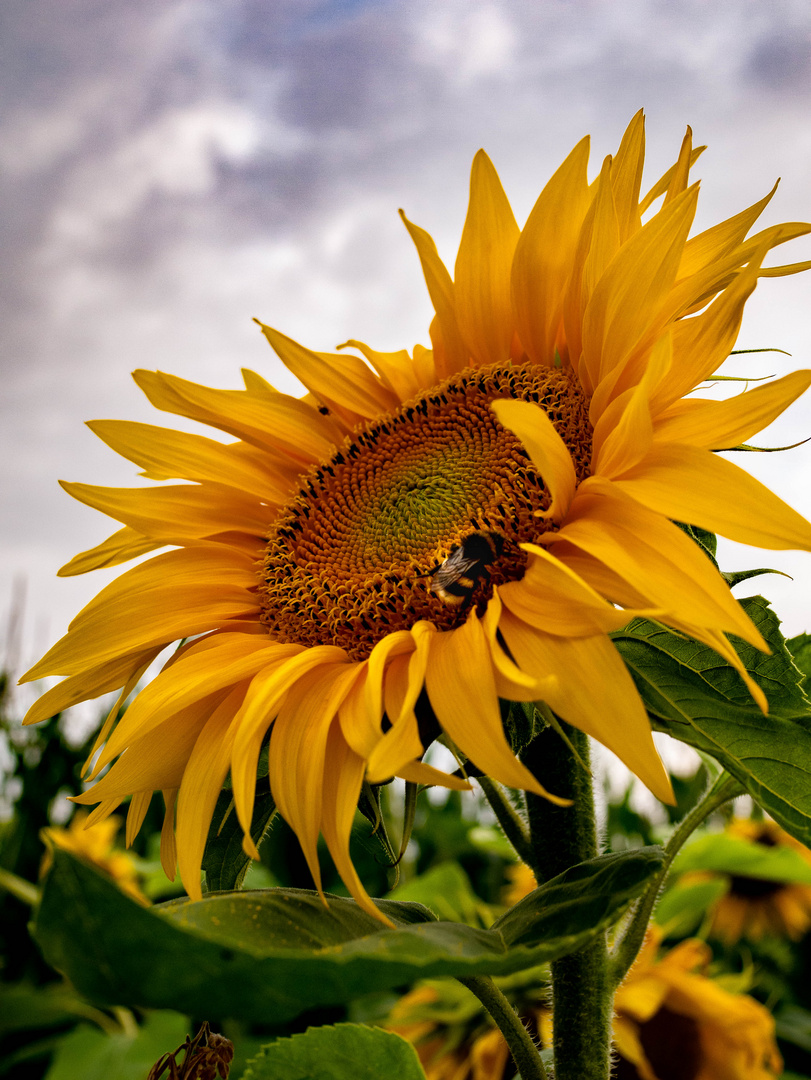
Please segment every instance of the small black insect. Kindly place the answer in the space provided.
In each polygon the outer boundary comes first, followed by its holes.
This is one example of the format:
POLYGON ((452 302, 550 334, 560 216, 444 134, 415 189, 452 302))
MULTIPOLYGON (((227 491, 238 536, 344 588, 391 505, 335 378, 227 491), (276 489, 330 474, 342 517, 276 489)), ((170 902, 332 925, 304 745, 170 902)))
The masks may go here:
POLYGON ((446 604, 469 606, 476 587, 481 578, 490 574, 489 566, 502 554, 505 541, 500 533, 489 531, 480 531, 469 534, 430 574, 432 579, 430 589, 446 604))

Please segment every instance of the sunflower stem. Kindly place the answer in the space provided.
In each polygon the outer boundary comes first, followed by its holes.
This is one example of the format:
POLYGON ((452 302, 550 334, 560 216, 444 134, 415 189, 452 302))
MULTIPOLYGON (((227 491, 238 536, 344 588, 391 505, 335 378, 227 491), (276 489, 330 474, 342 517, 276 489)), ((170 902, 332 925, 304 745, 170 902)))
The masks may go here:
POLYGON ((610 966, 610 977, 613 988, 620 984, 635 960, 642 945, 647 927, 664 883, 675 857, 685 842, 700 824, 714 811, 729 800, 744 792, 738 780, 723 771, 695 807, 689 812, 676 829, 665 848, 665 858, 661 869, 651 881, 641 899, 622 938, 615 947, 610 966))
MULTIPOLYGON (((523 754, 523 761, 543 785, 552 793, 572 799, 572 806, 560 807, 543 798, 527 793, 527 804, 533 854, 531 863, 539 882, 547 881, 572 866, 598 855, 594 799, 589 763, 589 739, 584 733, 563 724, 570 746, 550 727, 536 737, 523 754)), ((605 934, 600 934, 591 944, 551 963, 555 1080, 608 1080, 610 1073, 611 1025, 613 1006, 613 990, 608 977, 608 954, 605 934)))
POLYGON ((522 1080, 548 1080, 548 1075, 535 1043, 509 1001, 489 976, 473 976, 459 979, 480 1001, 504 1036, 522 1080))
POLYGON ((481 776, 477 778, 487 801, 494 813, 503 832, 521 860, 530 863, 532 859, 532 848, 528 831, 525 823, 508 798, 501 786, 486 776, 481 776))

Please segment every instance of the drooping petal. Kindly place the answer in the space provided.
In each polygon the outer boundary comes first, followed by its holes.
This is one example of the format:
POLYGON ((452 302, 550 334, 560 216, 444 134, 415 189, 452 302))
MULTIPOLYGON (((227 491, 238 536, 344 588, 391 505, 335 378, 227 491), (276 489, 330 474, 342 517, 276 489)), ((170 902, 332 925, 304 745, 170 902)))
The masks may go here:
POLYGON ((324 665, 334 664, 346 658, 344 650, 330 646, 316 646, 265 668, 254 677, 246 693, 240 710, 235 720, 236 732, 232 753, 231 770, 236 810, 245 835, 249 834, 253 811, 256 773, 261 745, 266 733, 276 717, 280 704, 289 690, 308 673, 324 665))
POLYGON ((549 508, 541 515, 557 522, 562 521, 570 507, 576 485, 576 476, 571 454, 546 413, 541 407, 531 402, 506 399, 492 401, 491 406, 501 424, 519 438, 533 463, 538 470, 552 498, 549 508))
POLYGON ((200 874, 205 844, 216 803, 229 769, 231 748, 235 732, 234 718, 239 709, 247 683, 236 687, 209 716, 196 739, 183 774, 177 801, 177 838, 180 876, 186 890, 192 900, 201 899, 200 874))
MULTIPOLYGON (((504 735, 493 674, 489 662, 489 649, 479 620, 471 616, 463 626, 451 633, 437 634, 430 623, 418 623, 413 632, 431 635, 429 658, 426 673, 426 688, 432 706, 441 725, 461 751, 480 768, 504 784, 531 791, 561 805, 566 805, 568 801, 546 791, 529 771, 513 754, 504 735)), ((542 678, 539 687, 544 685, 542 678)))
POLYGON ((603 635, 581 638, 562 638, 536 631, 506 611, 499 625, 511 653, 521 668, 539 678, 551 672, 560 676, 542 696, 551 709, 569 723, 595 738, 614 752, 661 801, 674 802, 670 781, 653 744, 649 720, 629 673, 609 638, 603 635))
MULTIPOLYGON (((290 690, 280 709, 272 731, 269 755, 269 781, 277 807, 296 833, 317 888, 321 889, 317 842, 322 823, 322 805, 325 781, 327 739, 332 725, 340 732, 336 717, 339 706, 357 675, 357 665, 329 664, 301 676, 290 690)), ((351 810, 357 805, 357 794, 351 810)))

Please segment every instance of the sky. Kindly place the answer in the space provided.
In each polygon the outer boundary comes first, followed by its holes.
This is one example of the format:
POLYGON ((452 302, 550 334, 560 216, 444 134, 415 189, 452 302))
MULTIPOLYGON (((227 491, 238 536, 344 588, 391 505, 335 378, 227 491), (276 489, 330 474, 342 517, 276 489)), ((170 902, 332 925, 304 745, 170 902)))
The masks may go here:
MULTIPOLYGON (((116 572, 57 580, 57 568, 117 527, 61 492, 57 479, 126 486, 136 484, 134 467, 109 451, 84 425, 85 420, 114 417, 162 423, 129 378, 135 367, 157 368, 211 385, 239 388, 241 367, 253 368, 287 392, 298 392, 251 320, 255 316, 319 351, 356 337, 381 350, 427 344, 431 308, 412 245, 396 213, 399 207, 433 234, 446 261, 452 265, 465 215, 470 162, 479 146, 491 155, 521 223, 549 176, 583 134, 592 134, 592 177, 639 107, 646 109, 650 184, 674 161, 687 124, 708 148, 693 174, 702 179, 697 230, 729 216, 763 196, 782 177, 763 224, 811 217, 811 7, 806 0, 566 0, 102 0, 3 0, 0 39, 0 218, 7 272, 0 283, 1 392, 0 451, 4 513, 0 522, 0 648, 6 661, 22 671, 64 632, 70 619, 116 572)), ((811 364, 811 274, 762 282, 748 307, 739 347, 778 347, 790 352, 740 357, 730 373, 776 376, 811 364)), ((740 596, 760 589, 773 600, 788 635, 811 629, 811 554, 753 552, 724 545, 723 569, 763 566, 790 572, 737 589, 740 596)), ((811 444, 788 453, 735 458, 811 518, 811 444)), ((811 398, 801 400, 760 438, 760 445, 784 445, 811 436, 811 398)), ((780 250, 771 262, 811 259, 811 238, 780 250)))

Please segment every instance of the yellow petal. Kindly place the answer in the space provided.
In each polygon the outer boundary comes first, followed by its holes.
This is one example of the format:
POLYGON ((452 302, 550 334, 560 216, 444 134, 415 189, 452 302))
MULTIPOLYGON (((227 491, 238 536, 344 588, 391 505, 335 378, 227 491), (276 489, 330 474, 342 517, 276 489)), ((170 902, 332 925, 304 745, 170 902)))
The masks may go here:
MULTIPOLYGON (((667 191, 671 183, 674 174, 679 166, 678 162, 667 170, 663 176, 656 182, 643 199, 640 205, 640 213, 643 214, 647 211, 654 201, 667 191)), ((690 165, 692 166, 706 148, 706 146, 702 146, 691 149, 690 165)))
POLYGON ((107 745, 100 761, 102 765, 121 752, 132 738, 145 733, 201 699, 249 679, 272 664, 279 664, 303 651, 301 646, 269 643, 263 635, 255 637, 238 634, 222 634, 202 647, 192 648, 143 688, 127 710, 107 745))
POLYGON ((537 545, 524 544, 522 548, 531 553, 525 576, 519 581, 506 583, 499 588, 499 595, 504 605, 523 621, 538 629, 561 636, 590 636, 620 629, 636 614, 617 609, 591 588, 568 567, 537 545))
POLYGON ((165 808, 164 821, 161 829, 160 850, 161 867, 169 880, 175 881, 177 866, 177 850, 174 827, 174 814, 177 795, 177 789, 167 789, 162 792, 164 798, 165 808))
POLYGON ((467 781, 461 778, 449 775, 421 761, 415 761, 403 766, 396 774, 407 781, 425 786, 440 786, 452 790, 472 790, 472 785, 467 781))
POLYGON ((655 445, 642 463, 614 482, 619 489, 647 507, 671 519, 684 521, 742 543, 769 549, 811 549, 811 524, 762 484, 730 462, 707 451, 681 443, 655 445))
POLYGON ((560 678, 543 697, 552 710, 569 723, 595 738, 610 749, 664 802, 674 802, 670 782, 654 746, 648 718, 630 675, 610 639, 603 635, 585 638, 560 638, 534 630, 506 611, 502 617, 500 627, 512 655, 522 669, 539 678, 553 672, 560 678))
POLYGON ((596 285, 583 318, 583 360, 594 388, 627 358, 643 339, 650 336, 654 325, 665 326, 668 314, 661 311, 673 285, 686 238, 695 214, 698 191, 693 187, 678 197, 645 225, 621 248, 596 285))
POLYGON ((439 256, 433 239, 426 231, 409 221, 401 209, 400 215, 417 249, 430 298, 434 307, 443 347, 442 364, 437 365, 436 374, 441 380, 469 365, 469 351, 462 338, 457 320, 454 284, 447 269, 439 256))
POLYGON ((240 531, 262 537, 267 531, 272 514, 258 499, 221 486, 208 484, 170 485, 153 488, 112 488, 60 481, 61 486, 74 498, 163 543, 181 544, 184 540, 214 536, 225 531, 240 531))
POLYGON ((235 731, 234 719, 246 691, 243 685, 231 694, 212 712, 198 736, 188 760, 179 791, 177 806, 177 838, 180 876, 186 891, 193 900, 201 899, 200 872, 205 845, 217 800, 228 772, 230 755, 235 731))
POLYGON ((243 453, 243 443, 226 444, 198 435, 135 422, 112 420, 89 421, 87 426, 113 450, 146 470, 150 478, 155 480, 180 479, 201 482, 210 482, 237 489, 264 500, 280 502, 287 493, 270 469, 261 467, 256 459, 252 460, 243 453))
POLYGON ((281 702, 292 686, 304 675, 323 665, 334 664, 345 658, 344 650, 331 646, 317 646, 304 650, 295 656, 269 666, 254 677, 246 694, 245 699, 236 720, 237 729, 233 747, 231 764, 232 782, 237 813, 244 832, 249 834, 253 811, 257 765, 262 742, 268 729, 275 719, 281 702))
POLYGON ((93 804, 101 801, 120 800, 135 792, 152 792, 159 789, 170 789, 180 786, 184 770, 197 738, 209 716, 220 703, 225 694, 211 696, 176 714, 171 721, 165 722, 141 738, 134 739, 108 772, 90 788, 73 800, 83 804, 93 804))
MULTIPOLYGON (((136 652, 90 668, 64 680, 40 696, 27 712, 23 724, 37 723, 56 715, 72 705, 95 698, 118 689, 126 683, 133 671, 141 670, 144 661, 153 659, 156 654, 154 649, 147 652, 136 652)), ((30 675, 24 675, 19 682, 30 681, 30 675)))
POLYGON ((618 225, 620 242, 624 243, 639 230, 641 225, 639 205, 640 189, 644 162, 645 144, 644 112, 640 109, 634 116, 624 134, 611 168, 611 178, 618 225))
POLYGON ((510 357, 513 334, 512 308, 510 293, 510 270, 519 232, 514 216, 495 169, 487 155, 480 149, 474 158, 471 175, 469 207, 460 243, 455 269, 454 293, 457 319, 461 335, 471 356, 479 366, 506 362, 510 357))
POLYGON ((531 402, 508 399, 491 401, 491 407, 500 423, 520 439, 530 458, 538 470, 553 499, 549 507, 541 516, 557 522, 562 521, 569 509, 576 488, 576 476, 573 462, 569 450, 546 413, 541 407, 531 402))
POLYGON ((272 328, 259 322, 264 335, 287 368, 318 398, 328 405, 334 403, 351 412, 358 420, 371 419, 396 407, 398 402, 394 394, 386 388, 362 360, 352 355, 331 355, 327 358, 308 349, 272 328))
POLYGON ((322 803, 324 792, 327 739, 332 724, 340 732, 336 717, 340 704, 358 673, 358 665, 329 664, 301 676, 282 704, 271 734, 269 754, 269 782, 277 807, 296 833, 316 885, 320 892, 320 872, 317 853, 317 843, 322 821, 322 803))
POLYGON ((141 791, 134 794, 131 798, 127 814, 126 829, 126 846, 130 848, 138 834, 148 811, 154 791, 141 791))
POLYGON ((57 576, 66 577, 82 574, 95 569, 112 567, 164 546, 164 541, 146 537, 136 530, 128 526, 124 526, 100 544, 77 555, 57 571, 57 576))
POLYGON ((673 361, 660 385, 654 389, 651 400, 651 411, 655 416, 673 402, 690 392, 719 367, 733 348, 739 331, 745 303, 756 286, 757 278, 756 269, 751 267, 741 272, 732 283, 712 304, 704 313, 678 321, 672 329, 673 361))
POLYGON ((692 129, 688 126, 681 145, 678 159, 668 185, 663 205, 666 206, 686 190, 689 182, 689 174, 692 157, 692 129))
POLYGON ((689 277, 735 250, 743 241, 752 226, 768 204, 777 190, 777 182, 765 197, 746 209, 708 229, 687 241, 678 274, 679 278, 689 277))
POLYGON ((660 514, 645 512, 643 508, 624 498, 617 498, 610 482, 592 479, 581 484, 571 518, 556 536, 571 543, 599 559, 651 600, 650 605, 708 627, 736 633, 757 647, 765 647, 763 640, 709 560, 689 537, 660 514))
POLYGON ((89 617, 75 630, 69 631, 25 677, 30 680, 48 675, 72 675, 80 673, 92 665, 105 663, 121 656, 169 644, 182 638, 204 633, 226 619, 246 614, 258 609, 255 599, 243 589, 227 586, 212 585, 193 588, 185 586, 172 586, 139 595, 129 602, 125 599, 107 604, 106 609, 89 617))
POLYGON ((609 264, 619 250, 619 229, 611 180, 612 159, 608 156, 604 161, 600 175, 592 187, 593 196, 581 228, 564 303, 564 323, 570 361, 588 395, 593 394, 597 372, 591 370, 583 355, 583 317, 595 287, 609 264))
POLYGON ((195 420, 229 433, 271 453, 282 462, 288 459, 308 467, 329 457, 344 431, 331 419, 323 415, 311 404, 276 392, 218 390, 160 372, 152 372, 141 369, 133 373, 133 379, 156 408, 195 420))
POLYGON ((326 751, 326 763, 323 780, 323 831, 325 840, 340 877, 360 907, 374 917, 390 927, 394 926, 390 919, 377 909, 368 894, 352 863, 349 848, 350 835, 363 779, 364 761, 347 746, 337 724, 329 729, 326 751))
POLYGON ((431 624, 421 622, 415 625, 414 632, 428 635, 431 639, 426 674, 426 689, 434 711, 442 727, 465 756, 496 779, 509 786, 531 791, 561 805, 567 805, 568 801, 546 791, 529 771, 514 755, 504 735, 487 642, 479 620, 472 615, 462 627, 451 632, 437 633, 431 624))
POLYGON ((527 355, 534 363, 550 365, 554 362, 556 344, 563 313, 563 298, 574 250, 590 200, 586 173, 589 151, 589 140, 587 136, 578 144, 549 181, 536 202, 518 241, 512 265, 511 284, 516 327, 527 355))
POLYGON ((380 738, 368 757, 368 778, 371 783, 379 782, 397 774, 404 764, 420 757, 424 749, 419 736, 418 726, 414 710, 414 704, 424 679, 424 663, 422 667, 422 678, 414 696, 409 693, 409 667, 416 654, 396 656, 389 665, 386 672, 385 693, 386 714, 392 724, 389 730, 380 738))
POLYGON ((338 348, 351 347, 358 349, 377 372, 382 382, 396 398, 398 402, 405 402, 418 395, 425 389, 436 381, 435 377, 426 386, 420 381, 418 370, 406 349, 393 352, 380 352, 359 341, 351 339, 338 348))
POLYGON ((768 425, 778 416, 811 385, 811 370, 799 370, 772 382, 761 385, 726 401, 708 401, 694 400, 683 403, 692 407, 671 418, 666 414, 658 420, 656 434, 657 440, 671 443, 686 442, 704 449, 717 449, 731 448, 745 441, 768 425))

